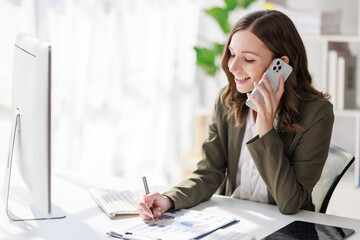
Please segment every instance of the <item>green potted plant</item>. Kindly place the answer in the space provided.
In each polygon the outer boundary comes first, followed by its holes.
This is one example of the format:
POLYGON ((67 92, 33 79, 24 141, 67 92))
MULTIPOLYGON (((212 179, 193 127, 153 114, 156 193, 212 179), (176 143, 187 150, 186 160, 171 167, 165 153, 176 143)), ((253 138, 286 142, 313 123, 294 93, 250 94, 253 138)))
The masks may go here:
MULTIPOLYGON (((196 52, 197 60, 197 65, 208 75, 215 77, 217 73, 220 68, 220 60, 223 50, 224 42, 210 42, 208 47, 201 47, 195 46, 194 48, 196 52)), ((228 35, 231 30, 231 25, 229 21, 229 17, 231 13, 237 9, 242 8, 247 8, 254 0, 223 0, 226 6, 222 7, 215 7, 208 9, 204 9, 205 13, 212 17, 217 23, 220 27, 224 35, 228 35)))
MULTIPOLYGON (((195 144, 192 150, 186 152, 181 155, 183 174, 184 177, 191 173, 195 168, 198 161, 202 155, 201 146, 203 141, 207 135, 207 128, 211 111, 207 106, 200 106, 195 113, 195 144)), ((196 52, 197 60, 197 65, 209 76, 216 81, 217 87, 220 87, 220 80, 217 74, 220 68, 220 60, 225 42, 207 41, 205 47, 194 46, 196 52)), ((214 7, 209 9, 205 9, 204 12, 216 21, 217 25, 221 28, 222 35, 226 36, 231 32, 230 16, 231 13, 241 9, 247 8, 254 0, 223 0, 224 4, 224 7, 214 7)))

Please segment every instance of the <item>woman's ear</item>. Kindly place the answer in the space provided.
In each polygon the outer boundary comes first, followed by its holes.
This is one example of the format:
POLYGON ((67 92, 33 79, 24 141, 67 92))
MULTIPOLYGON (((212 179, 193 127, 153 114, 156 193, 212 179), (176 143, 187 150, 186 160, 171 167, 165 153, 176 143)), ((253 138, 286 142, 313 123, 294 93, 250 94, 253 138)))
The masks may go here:
POLYGON ((289 64, 289 60, 288 56, 282 56, 281 59, 288 64, 289 64))

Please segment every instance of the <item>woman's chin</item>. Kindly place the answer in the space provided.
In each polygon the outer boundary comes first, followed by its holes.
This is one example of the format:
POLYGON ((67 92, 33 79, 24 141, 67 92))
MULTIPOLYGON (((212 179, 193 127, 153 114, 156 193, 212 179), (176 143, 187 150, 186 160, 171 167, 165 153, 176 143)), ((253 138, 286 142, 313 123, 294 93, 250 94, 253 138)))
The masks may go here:
POLYGON ((244 94, 247 93, 251 93, 253 89, 249 88, 244 88, 246 87, 237 84, 236 87, 237 91, 244 94))

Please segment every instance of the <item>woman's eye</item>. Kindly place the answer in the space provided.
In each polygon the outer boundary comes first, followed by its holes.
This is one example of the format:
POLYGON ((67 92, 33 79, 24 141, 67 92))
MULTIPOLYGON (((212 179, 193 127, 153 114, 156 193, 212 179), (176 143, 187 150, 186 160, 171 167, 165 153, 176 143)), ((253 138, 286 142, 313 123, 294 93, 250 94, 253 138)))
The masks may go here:
POLYGON ((256 60, 246 59, 245 57, 245 61, 249 63, 251 63, 255 61, 256 60))

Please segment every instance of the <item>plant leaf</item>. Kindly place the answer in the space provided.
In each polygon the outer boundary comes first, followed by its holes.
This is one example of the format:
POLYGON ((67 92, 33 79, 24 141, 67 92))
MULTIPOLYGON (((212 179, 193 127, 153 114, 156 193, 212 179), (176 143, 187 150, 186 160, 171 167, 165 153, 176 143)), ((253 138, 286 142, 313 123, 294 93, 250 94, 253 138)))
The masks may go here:
POLYGON ((228 12, 230 12, 226 9, 224 9, 219 7, 215 7, 210 9, 205 10, 206 13, 215 19, 220 26, 224 33, 226 34, 230 33, 230 25, 228 22, 228 12))
POLYGON ((217 42, 213 43, 213 50, 215 54, 215 58, 217 56, 222 56, 224 48, 224 44, 216 43, 217 42))
POLYGON ((224 0, 224 1, 226 5, 228 10, 234 10, 238 5, 238 0, 224 0))
POLYGON ((243 8, 248 8, 251 3, 255 1, 256 0, 236 0, 237 2, 237 6, 243 8))
POLYGON ((197 54, 197 65, 203 69, 208 75, 215 76, 216 73, 219 67, 215 65, 215 54, 214 50, 206 48, 202 48, 194 47, 195 50, 197 54))
MULTIPOLYGON (((194 47, 197 55, 197 65, 205 71, 208 75, 215 76, 216 72, 219 70, 220 66, 218 61, 222 54, 224 49, 224 44, 217 43, 213 43, 210 48, 204 48, 194 47)), ((224 0, 226 6, 225 8, 215 7, 204 11, 213 18, 219 25, 224 33, 225 34, 229 34, 231 29, 230 30, 230 25, 228 21, 229 13, 237 8, 247 8, 251 3, 256 0, 224 0)))
POLYGON ((235 9, 236 8, 247 8, 251 3, 255 1, 256 0, 224 0, 225 3, 227 7, 227 9, 231 11, 235 9))

